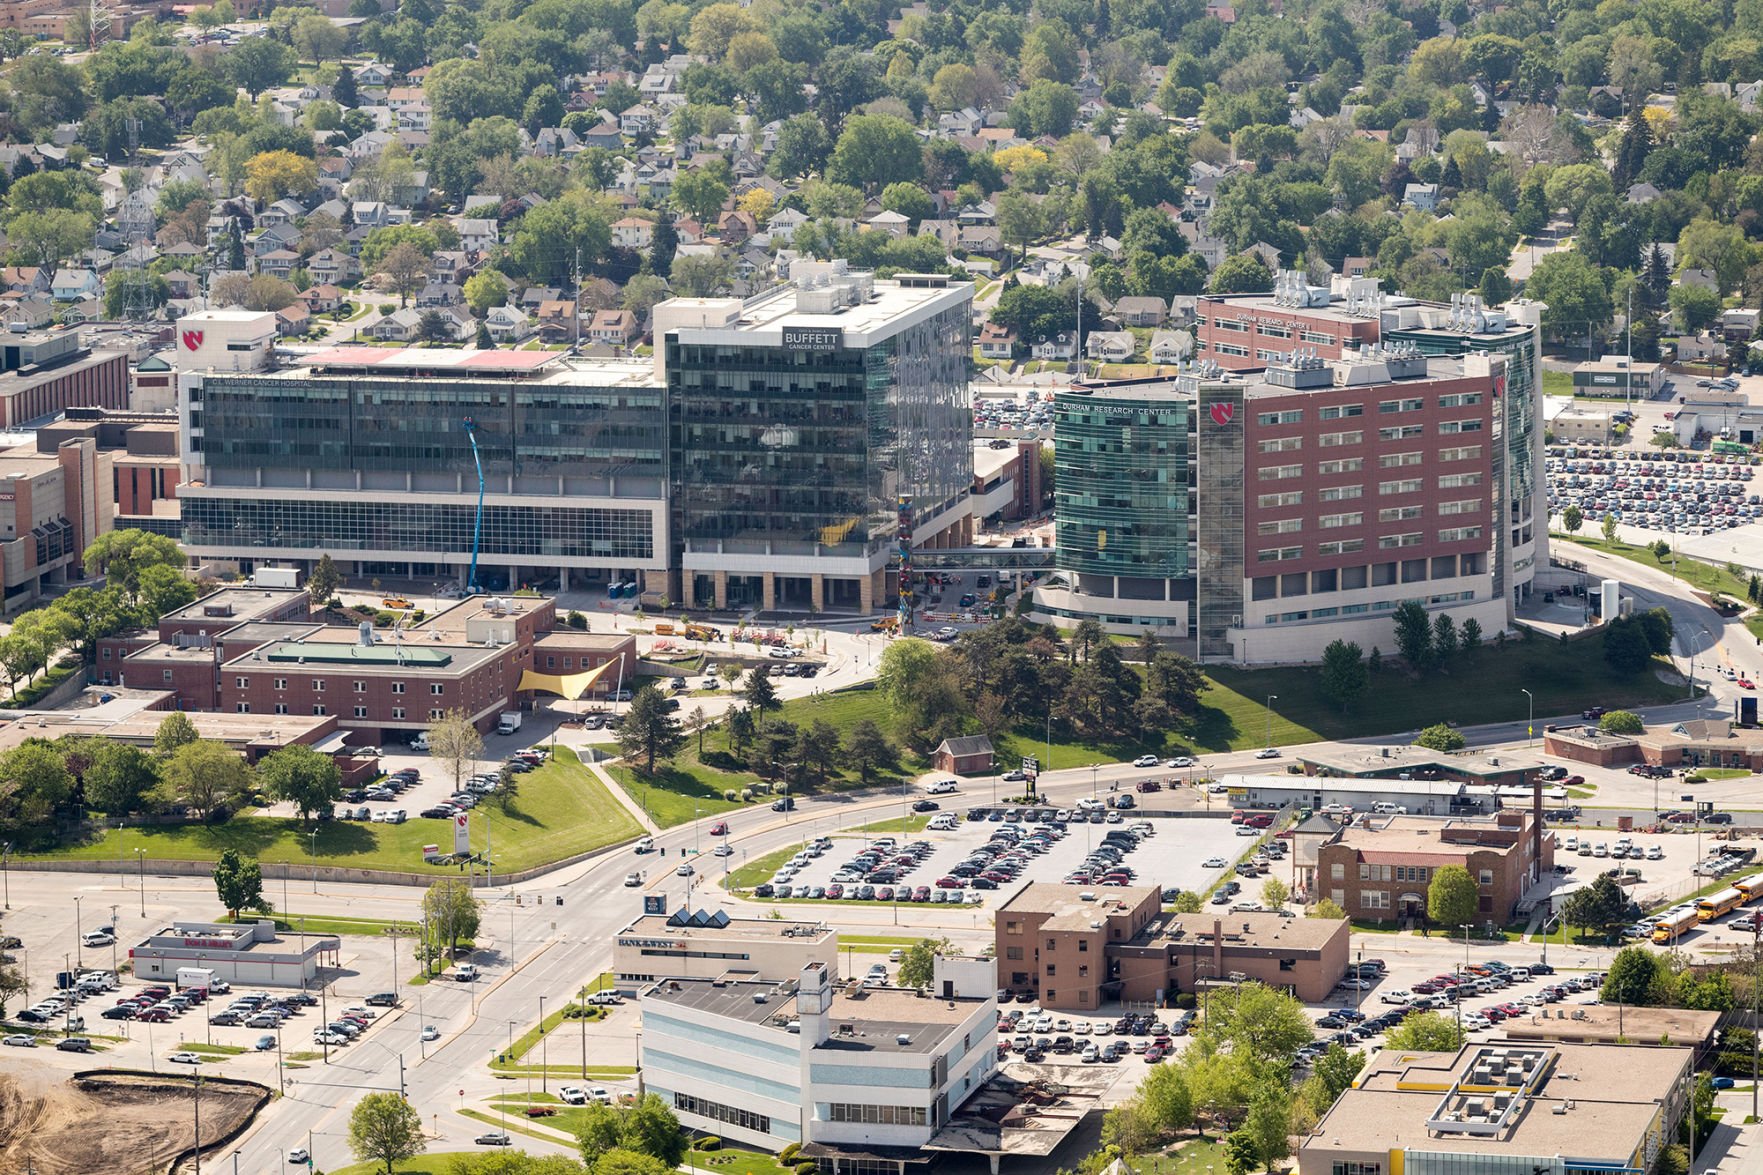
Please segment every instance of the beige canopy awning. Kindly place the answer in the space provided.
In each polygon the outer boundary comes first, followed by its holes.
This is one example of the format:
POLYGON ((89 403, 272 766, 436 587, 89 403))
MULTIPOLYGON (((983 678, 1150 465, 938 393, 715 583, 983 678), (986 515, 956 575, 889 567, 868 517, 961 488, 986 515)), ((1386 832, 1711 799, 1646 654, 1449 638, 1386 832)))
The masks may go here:
POLYGON ((551 693, 572 701, 578 700, 593 687, 608 670, 613 668, 620 662, 613 660, 590 671, 567 674, 547 674, 525 669, 517 688, 521 691, 542 691, 551 693))

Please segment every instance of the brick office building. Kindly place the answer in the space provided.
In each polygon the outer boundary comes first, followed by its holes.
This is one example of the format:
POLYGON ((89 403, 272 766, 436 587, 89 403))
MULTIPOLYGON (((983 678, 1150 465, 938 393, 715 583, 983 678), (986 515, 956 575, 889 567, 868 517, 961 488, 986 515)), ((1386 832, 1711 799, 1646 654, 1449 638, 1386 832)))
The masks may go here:
MULTIPOLYGON (((554 601, 544 597, 471 597, 400 632, 374 631, 365 639, 357 627, 330 625, 310 615, 305 591, 237 588, 221 590, 163 618, 156 633, 107 638, 98 648, 100 679, 127 687, 172 690, 179 709, 245 714, 335 716, 349 733, 351 746, 406 740, 451 711, 463 711, 480 730, 490 729, 501 712, 530 704, 533 695, 520 689, 522 673, 535 668, 535 648, 566 648, 573 673, 618 660, 635 666, 634 637, 567 632, 560 641, 546 646, 556 622, 554 601)), ((610 677, 597 684, 600 694, 615 688, 610 677)))
POLYGON ((1452 865, 1464 867, 1478 886, 1478 921, 1506 922, 1530 887, 1553 868, 1557 835, 1538 824, 1532 812, 1508 809, 1489 817, 1456 817, 1445 819, 1410 816, 1365 821, 1342 829, 1338 837, 1318 849, 1316 895, 1333 900, 1352 918, 1387 920, 1425 917, 1428 887, 1439 868, 1452 865))
POLYGON ((1388 646, 1391 612, 1411 598, 1497 633, 1509 622, 1508 567, 1501 559, 1498 443, 1492 421, 1508 368, 1503 355, 1429 358, 1406 348, 1356 352, 1334 362, 1300 356, 1239 373, 1208 367, 1169 379, 1073 389, 1055 394, 1056 571, 1035 587, 1035 612, 1053 620, 1095 617, 1121 632, 1152 628, 1194 640, 1203 657, 1248 662, 1316 659, 1335 638, 1388 646))
POLYGON ((1290 990, 1306 1001, 1324 1000, 1344 973, 1348 958, 1349 923, 1345 920, 1288 918, 1269 912, 1179 914, 1162 912, 1158 888, 1146 886, 1111 887, 1094 891, 1062 884, 1030 883, 997 913, 995 935, 999 987, 1036 993, 1043 1008, 1090 1012, 1113 1002, 1164 1003, 1177 992, 1195 992, 1211 984, 1251 980, 1290 990))

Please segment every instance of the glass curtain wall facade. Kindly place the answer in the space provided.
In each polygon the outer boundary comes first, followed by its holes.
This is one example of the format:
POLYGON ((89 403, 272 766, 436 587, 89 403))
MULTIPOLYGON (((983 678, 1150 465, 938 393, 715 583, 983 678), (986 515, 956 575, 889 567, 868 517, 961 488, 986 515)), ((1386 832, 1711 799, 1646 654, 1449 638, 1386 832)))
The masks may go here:
POLYGON ((482 554, 520 559, 571 559, 623 563, 650 562, 660 554, 654 511, 637 500, 661 498, 666 481, 664 390, 657 386, 594 386, 584 382, 412 379, 282 374, 273 376, 214 376, 205 381, 191 424, 202 431, 199 453, 208 485, 183 497, 185 540, 193 546, 237 551, 314 549, 395 559, 401 553, 467 553, 472 549, 477 476, 466 419, 473 421, 486 483, 482 554), (570 504, 577 497, 632 498, 632 509, 570 504), (509 503, 508 497, 559 499, 555 506, 509 503))
POLYGON ((230 470, 345 471, 383 479, 387 474, 453 481, 468 476, 475 491, 475 466, 464 420, 473 420, 486 478, 498 478, 501 492, 553 493, 661 492, 666 461, 663 391, 658 387, 596 387, 576 383, 325 377, 216 377, 204 382, 200 415, 191 424, 204 430, 201 461, 226 485, 230 470))
POLYGON ((1191 530, 1189 438, 1192 402, 1146 393, 1128 399, 1063 391, 1055 396, 1056 566, 1079 577, 1100 576, 1158 581, 1155 598, 1166 598, 1164 582, 1188 577, 1191 530))
POLYGON ((967 398, 967 328, 964 307, 935 315, 867 347, 795 352, 767 343, 732 345, 669 340, 666 366, 674 420, 673 506, 677 533, 686 548, 742 554, 870 556, 886 546, 897 530, 897 497, 908 494, 919 514, 928 516, 956 503, 971 488, 971 418, 967 398))
POLYGON ((1229 630, 1242 624, 1245 556, 1244 529, 1244 386, 1209 384, 1187 375, 1181 381, 1191 386, 1198 402, 1196 502, 1197 510, 1197 647, 1200 658, 1236 656, 1229 630))

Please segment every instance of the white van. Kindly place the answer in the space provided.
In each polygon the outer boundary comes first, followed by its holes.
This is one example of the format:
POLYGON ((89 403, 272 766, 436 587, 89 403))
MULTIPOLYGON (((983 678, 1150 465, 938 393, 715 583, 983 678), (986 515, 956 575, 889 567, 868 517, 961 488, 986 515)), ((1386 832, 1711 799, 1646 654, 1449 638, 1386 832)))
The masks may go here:
POLYGON ((1406 807, 1389 801, 1379 801, 1372 804, 1372 813, 1393 815, 1398 814, 1406 814, 1406 807))
POLYGON ((430 750, 428 734, 426 730, 418 733, 412 741, 410 745, 414 750, 426 752, 430 750))
POLYGON ((933 818, 927 825, 927 830, 934 831, 945 831, 954 830, 957 826, 957 819, 954 813, 941 813, 933 818))
POLYGON ((943 779, 930 782, 926 784, 924 790, 930 795, 948 794, 956 792, 959 786, 957 781, 953 779, 943 779))

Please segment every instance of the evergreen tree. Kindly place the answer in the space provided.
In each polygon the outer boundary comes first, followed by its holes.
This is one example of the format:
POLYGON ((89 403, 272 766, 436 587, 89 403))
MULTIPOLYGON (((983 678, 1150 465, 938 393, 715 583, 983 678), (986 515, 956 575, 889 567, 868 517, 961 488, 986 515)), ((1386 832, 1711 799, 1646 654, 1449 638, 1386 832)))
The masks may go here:
POLYGON ((493 339, 490 334, 486 323, 480 321, 477 326, 476 335, 474 346, 481 350, 493 349, 495 345, 493 339))
POLYGON ((1663 308, 1666 304, 1671 284, 1670 266, 1663 249, 1656 241, 1647 252, 1640 287, 1644 293, 1648 307, 1655 310, 1663 308))
POLYGON ((1612 182, 1619 195, 1637 181, 1653 144, 1646 121, 1639 108, 1631 111, 1626 120, 1612 170, 1612 182))
POLYGON ((352 108, 358 105, 359 98, 356 81, 351 68, 345 64, 341 69, 337 79, 332 89, 332 99, 344 108, 352 108))
POLYGON ((230 225, 228 230, 227 251, 227 265, 228 269, 236 272, 245 270, 245 256, 241 232, 235 219, 230 225))
POLYGON ((671 216, 664 216, 656 225, 653 232, 649 264, 649 269, 656 275, 666 279, 670 274, 675 252, 678 244, 678 238, 671 216))

